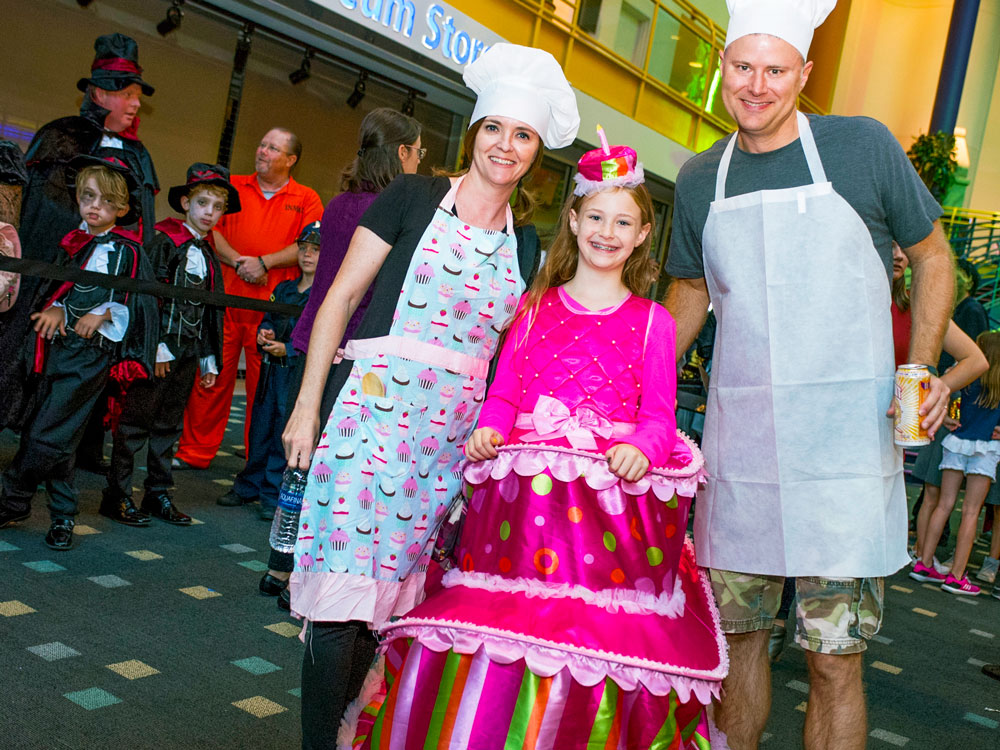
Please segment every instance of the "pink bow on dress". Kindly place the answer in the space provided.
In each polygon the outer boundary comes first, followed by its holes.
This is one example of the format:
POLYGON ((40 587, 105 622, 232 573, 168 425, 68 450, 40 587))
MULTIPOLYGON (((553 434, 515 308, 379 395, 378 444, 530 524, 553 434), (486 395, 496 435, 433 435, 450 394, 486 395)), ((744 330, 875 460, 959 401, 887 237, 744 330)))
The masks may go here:
POLYGON ((609 420, 599 415, 588 407, 580 407, 575 414, 571 414, 569 408, 559 400, 549 396, 541 395, 538 399, 530 418, 534 431, 521 435, 520 440, 528 442, 565 438, 574 449, 595 451, 597 447, 594 434, 606 439, 614 435, 614 424, 609 420))

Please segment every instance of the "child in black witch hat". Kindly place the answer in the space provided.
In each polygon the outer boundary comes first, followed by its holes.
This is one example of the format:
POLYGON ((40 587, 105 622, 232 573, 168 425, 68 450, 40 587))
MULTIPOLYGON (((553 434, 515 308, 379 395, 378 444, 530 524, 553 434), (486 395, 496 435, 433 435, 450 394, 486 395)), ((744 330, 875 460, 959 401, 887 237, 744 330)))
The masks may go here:
MULTIPOLYGON (((74 518, 78 511, 77 495, 72 479, 74 453, 81 439, 87 419, 106 385, 111 365, 124 358, 135 359, 151 372, 155 348, 155 303, 150 297, 78 282, 58 282, 41 296, 40 310, 31 315, 37 333, 35 371, 43 375, 32 416, 27 421, 16 457, 2 476, 3 490, 0 499, 0 528, 30 516, 30 504, 39 482, 46 482, 52 524, 44 542, 52 549, 65 550, 72 546, 74 518)), ((93 272, 129 278, 152 278, 137 235, 117 225, 134 222, 134 178, 125 164, 114 157, 101 158, 83 155, 71 162, 76 172, 75 188, 82 224, 62 239, 58 263, 93 272)))
MULTIPOLYGON (((113 440, 112 457, 104 503, 111 512, 117 509, 119 522, 137 526, 140 514, 149 514, 175 525, 191 525, 192 519, 175 507, 169 492, 173 485, 171 465, 174 444, 181 435, 186 404, 199 370, 203 388, 213 386, 221 360, 224 309, 195 302, 167 299, 161 302, 159 336, 154 379, 134 381, 127 392, 113 440), (147 441, 145 493, 138 513, 131 499, 134 456, 147 441)), ((189 167, 185 184, 170 188, 167 202, 185 218, 168 218, 156 224, 156 237, 145 249, 159 281, 183 287, 222 292, 222 273, 214 250, 213 229, 222 215, 240 212, 239 195, 230 183, 227 168, 197 162, 189 167)))

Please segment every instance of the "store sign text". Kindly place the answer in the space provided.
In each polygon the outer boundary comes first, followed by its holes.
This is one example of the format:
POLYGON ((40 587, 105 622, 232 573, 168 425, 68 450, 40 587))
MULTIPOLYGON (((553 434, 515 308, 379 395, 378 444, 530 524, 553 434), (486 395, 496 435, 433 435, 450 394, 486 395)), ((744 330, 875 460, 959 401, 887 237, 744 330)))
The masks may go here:
MULTIPOLYGON (((462 66, 474 60, 490 45, 466 31, 456 24, 456 17, 448 12, 440 3, 429 3, 425 15, 426 32, 421 35, 420 42, 425 50, 440 51, 441 55, 453 63, 462 66)), ((363 16, 408 39, 412 39, 417 11, 413 0, 339 0, 345 10, 359 10, 363 16)))

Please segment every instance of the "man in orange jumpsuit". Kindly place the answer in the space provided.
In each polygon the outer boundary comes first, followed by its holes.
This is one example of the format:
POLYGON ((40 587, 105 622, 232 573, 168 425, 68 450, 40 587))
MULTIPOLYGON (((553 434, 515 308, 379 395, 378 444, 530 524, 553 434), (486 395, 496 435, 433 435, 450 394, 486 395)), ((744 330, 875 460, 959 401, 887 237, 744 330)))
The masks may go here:
MULTIPOLYGON (((267 300, 279 282, 298 275, 296 239, 304 226, 321 218, 324 206, 315 191, 296 182, 290 172, 301 156, 301 143, 294 133, 282 128, 274 128, 265 134, 256 150, 255 172, 249 175, 234 175, 230 180, 239 193, 243 211, 223 217, 215 228, 216 251, 221 262, 226 293, 267 300)), ((219 376, 213 389, 204 389, 196 382, 186 409, 183 432, 175 459, 175 468, 207 468, 220 447, 228 421, 241 349, 245 353, 247 398, 244 431, 244 445, 247 439, 251 415, 252 395, 256 390, 261 358, 256 345, 256 334, 264 313, 230 308, 225 313, 223 352, 219 376)))

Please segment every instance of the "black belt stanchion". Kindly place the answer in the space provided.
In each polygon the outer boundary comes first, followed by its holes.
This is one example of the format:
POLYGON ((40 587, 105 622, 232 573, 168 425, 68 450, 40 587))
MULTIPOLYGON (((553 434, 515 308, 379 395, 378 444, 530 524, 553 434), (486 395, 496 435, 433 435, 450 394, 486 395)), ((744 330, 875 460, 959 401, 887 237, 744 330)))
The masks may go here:
POLYGON ((104 288, 149 295, 164 299, 176 299, 222 307, 228 307, 263 312, 268 312, 295 317, 301 314, 302 307, 241 296, 176 286, 159 282, 126 278, 33 260, 12 258, 0 255, 0 270, 53 280, 79 282, 104 288))

